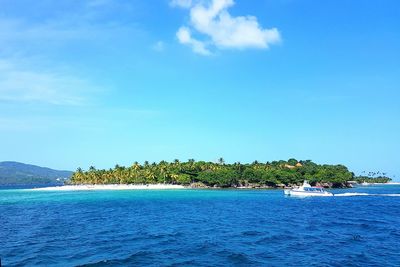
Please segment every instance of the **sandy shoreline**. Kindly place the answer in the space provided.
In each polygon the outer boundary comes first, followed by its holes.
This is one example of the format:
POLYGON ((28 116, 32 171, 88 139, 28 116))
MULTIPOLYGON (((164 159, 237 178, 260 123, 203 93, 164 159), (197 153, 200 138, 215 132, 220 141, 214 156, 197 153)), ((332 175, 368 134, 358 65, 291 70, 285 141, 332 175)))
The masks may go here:
POLYGON ((165 184, 150 184, 146 185, 116 184, 110 184, 106 185, 69 185, 49 187, 37 188, 29 189, 27 190, 40 191, 81 191, 102 190, 157 190, 180 189, 184 189, 187 188, 181 185, 165 184))
MULTIPOLYGON (((103 190, 169 190, 194 188, 190 186, 177 185, 171 184, 108 184, 104 185, 98 184, 100 185, 65 185, 49 187, 34 188, 30 189, 26 189, 24 190, 37 191, 80 191, 103 190)), ((282 189, 280 188, 274 188, 266 187, 262 188, 246 187, 237 187, 229 189, 236 189, 240 190, 247 189, 282 189)), ((400 182, 390 182, 388 183, 372 183, 369 185, 400 185, 400 182)), ((207 187, 202 188, 196 188, 199 189, 218 189, 220 188, 207 187)))

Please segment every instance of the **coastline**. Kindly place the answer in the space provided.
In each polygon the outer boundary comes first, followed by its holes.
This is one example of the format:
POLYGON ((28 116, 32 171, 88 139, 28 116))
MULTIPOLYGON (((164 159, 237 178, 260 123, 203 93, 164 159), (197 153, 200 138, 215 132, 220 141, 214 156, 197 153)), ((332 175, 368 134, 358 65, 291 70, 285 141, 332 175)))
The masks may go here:
MULTIPOLYGON (((289 186, 278 186, 274 187, 270 186, 256 186, 252 185, 248 186, 230 187, 213 187, 204 185, 200 186, 192 184, 187 186, 175 184, 101 184, 87 185, 81 184, 83 185, 65 185, 46 187, 42 187, 26 189, 23 190, 38 191, 93 191, 100 190, 98 191, 115 190, 165 190, 188 189, 223 189, 221 188, 230 189, 236 189, 240 190, 249 189, 282 189, 293 188, 293 185, 289 186)), ((371 183, 371 185, 400 185, 400 182, 390 182, 388 183, 371 183)), ((346 188, 352 188, 350 187, 343 187, 346 188)))
POLYGON ((35 188, 26 190, 39 191, 84 191, 105 190, 158 190, 185 189, 188 188, 182 185, 166 184, 149 184, 145 185, 125 184, 99 184, 95 185, 66 185, 50 187, 35 188))

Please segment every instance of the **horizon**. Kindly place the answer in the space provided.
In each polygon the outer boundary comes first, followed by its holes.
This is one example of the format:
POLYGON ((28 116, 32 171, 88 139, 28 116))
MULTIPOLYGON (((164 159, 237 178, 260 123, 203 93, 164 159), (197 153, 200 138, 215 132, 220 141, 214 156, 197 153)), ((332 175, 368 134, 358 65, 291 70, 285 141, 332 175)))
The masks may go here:
POLYGON ((374 1, 279 1, 260 0, 249 3, 243 0, 212 0, 200 2, 195 0, 165 0, 155 2, 106 0, 41 2, 31 6, 27 0, 17 1, 3 0, 0 16, 0 161, 13 161, 56 169, 75 171, 78 167, 108 169, 117 164, 129 166, 134 162, 152 162, 194 159, 213 162, 222 156, 228 163, 296 159, 310 160, 319 164, 343 164, 356 174, 366 171, 385 171, 394 181, 400 178, 399 142, 396 132, 400 132, 400 67, 400 40, 398 11, 400 3, 394 0, 374 1))

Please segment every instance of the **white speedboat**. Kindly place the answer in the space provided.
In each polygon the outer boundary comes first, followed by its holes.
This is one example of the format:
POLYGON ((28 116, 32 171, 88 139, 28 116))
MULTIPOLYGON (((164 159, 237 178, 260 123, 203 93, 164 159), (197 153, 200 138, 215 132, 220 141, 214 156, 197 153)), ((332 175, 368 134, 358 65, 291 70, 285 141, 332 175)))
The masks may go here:
POLYGON ((284 192, 285 195, 294 196, 333 196, 333 194, 324 190, 324 188, 320 187, 314 187, 310 185, 307 181, 304 181, 302 186, 296 188, 290 189, 285 189, 284 192))

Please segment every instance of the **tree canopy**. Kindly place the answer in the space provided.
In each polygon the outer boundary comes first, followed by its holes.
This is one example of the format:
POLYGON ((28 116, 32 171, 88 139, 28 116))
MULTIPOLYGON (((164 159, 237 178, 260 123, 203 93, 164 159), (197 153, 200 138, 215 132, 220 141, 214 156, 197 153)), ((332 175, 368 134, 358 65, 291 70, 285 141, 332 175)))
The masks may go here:
POLYGON ((308 179, 312 184, 319 183, 329 183, 333 185, 342 184, 355 179, 354 174, 348 170, 348 168, 342 165, 323 165, 317 164, 309 160, 302 160, 290 159, 287 161, 275 161, 263 163, 256 161, 250 164, 243 164, 238 162, 231 164, 225 163, 224 159, 220 158, 217 163, 212 162, 198 161, 190 159, 184 163, 176 159, 172 162, 163 161, 151 164, 147 161, 142 164, 135 162, 129 167, 125 167, 117 165, 112 169, 106 170, 102 169, 98 170, 92 166, 86 171, 78 168, 71 178, 71 184, 141 184, 164 183, 188 185, 192 183, 201 183, 207 186, 224 187, 229 187, 246 186, 250 184, 254 184, 268 186, 299 184, 308 179))

